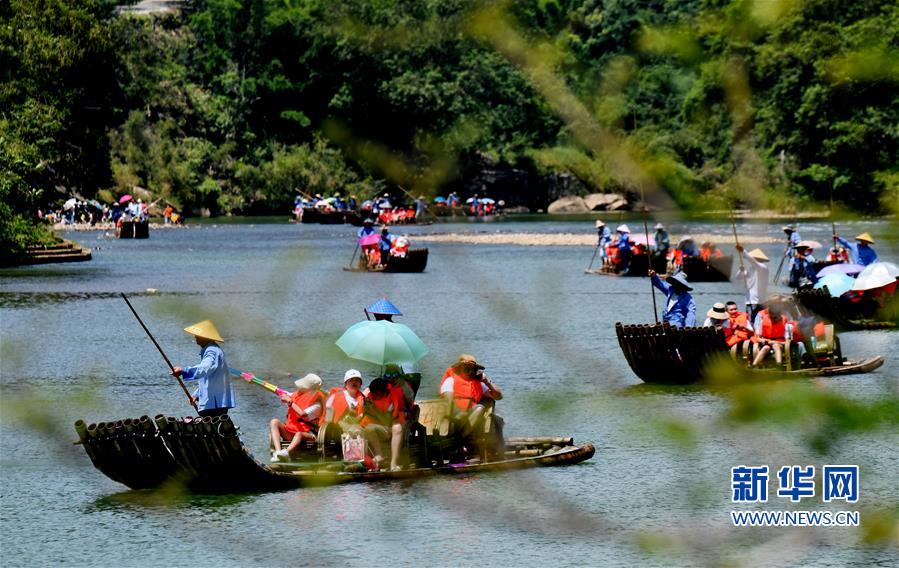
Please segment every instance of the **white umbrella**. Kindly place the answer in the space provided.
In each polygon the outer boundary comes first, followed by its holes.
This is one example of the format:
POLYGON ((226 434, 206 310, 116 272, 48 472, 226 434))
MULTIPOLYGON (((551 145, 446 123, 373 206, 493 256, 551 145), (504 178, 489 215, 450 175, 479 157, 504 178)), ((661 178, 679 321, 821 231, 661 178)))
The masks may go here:
POLYGON ((875 289, 893 283, 899 276, 899 267, 893 263, 887 262, 875 262, 865 268, 858 276, 855 283, 852 288, 853 291, 862 291, 875 289))
POLYGON ((77 202, 75 198, 70 198, 65 203, 64 202, 63 209, 67 210, 72 209, 74 208, 77 202))

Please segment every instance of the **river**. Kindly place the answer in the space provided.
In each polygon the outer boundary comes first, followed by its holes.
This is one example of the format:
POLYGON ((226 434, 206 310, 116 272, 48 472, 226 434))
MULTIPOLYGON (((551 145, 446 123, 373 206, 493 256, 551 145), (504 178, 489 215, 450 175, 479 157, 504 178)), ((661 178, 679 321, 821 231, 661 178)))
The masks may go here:
MULTIPOLYGON (((895 434, 876 429, 814 451, 803 437, 815 424, 793 427, 734 423, 734 395, 704 388, 646 388, 630 371, 617 344, 613 323, 653 320, 648 280, 584 275, 591 248, 431 243, 428 270, 422 274, 367 274, 342 271, 353 251, 353 227, 298 225, 246 218, 238 223, 207 222, 190 229, 155 231, 147 241, 112 240, 91 232, 63 235, 95 249, 92 262, 0 270, 0 323, 2 327, 2 480, 0 548, 4 565, 195 566, 341 565, 345 566, 556 565, 895 565, 896 551, 862 544, 862 531, 844 528, 747 529, 730 525, 731 467, 743 464, 795 465, 859 464, 862 521, 896 505, 899 462, 895 434), (76 440, 71 424, 159 414, 188 415, 183 394, 119 295, 124 290, 176 365, 195 364, 198 350, 182 327, 210 317, 223 333, 228 363, 289 387, 288 374, 320 373, 328 387, 339 384, 346 368, 357 367, 369 378, 375 366, 347 359, 333 344, 344 329, 363 318, 363 307, 385 294, 405 313, 396 320, 411 326, 432 350, 421 362, 424 375, 420 397, 433 395, 443 370, 462 352, 475 354, 506 395, 499 407, 509 435, 568 435, 597 445, 593 460, 570 467, 242 495, 208 496, 130 491, 95 470, 76 440)), ((809 388, 870 402, 897 390, 897 332, 842 333, 843 352, 854 358, 885 354, 887 363, 874 374, 798 381, 809 388)), ((267 421, 284 413, 278 400, 262 388, 235 383, 238 406, 231 414, 246 444, 263 460, 267 459, 267 421)), ((413 239, 418 232, 593 232, 592 224, 556 219, 539 222, 450 223, 408 228, 413 239)), ((840 226, 846 234, 869 231, 883 260, 899 260, 896 222, 860 221, 840 226)), ((698 284, 693 294, 702 314, 715 302, 740 298, 737 282, 698 284)), ((731 234, 726 221, 670 222, 671 233, 731 234)), ((781 239, 780 222, 740 222, 740 234, 781 239)), ((802 236, 826 243, 831 233, 828 221, 801 222, 802 236)), ((796 506, 772 496, 768 509, 823 508, 820 496, 796 506)), ((762 245, 775 267, 783 245, 762 245)))

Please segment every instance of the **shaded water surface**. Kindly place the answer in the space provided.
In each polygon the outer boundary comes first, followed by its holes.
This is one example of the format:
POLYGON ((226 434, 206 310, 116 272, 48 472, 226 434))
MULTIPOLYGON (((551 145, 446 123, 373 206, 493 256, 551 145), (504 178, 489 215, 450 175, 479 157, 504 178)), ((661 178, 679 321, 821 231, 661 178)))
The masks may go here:
MULTIPOLYGON (((797 433, 759 425, 752 435, 724 426, 727 396, 704 388, 647 388, 631 373, 618 348, 613 323, 653 320, 648 280, 584 275, 592 250, 587 247, 515 247, 433 243, 425 274, 363 274, 342 271, 353 251, 353 228, 244 223, 155 232, 148 241, 114 241, 92 232, 67 235, 96 251, 90 263, 0 270, 0 323, 2 327, 2 537, 3 564, 134 565, 556 565, 715 564, 747 560, 756 546, 781 534, 767 529, 730 529, 730 467, 741 464, 860 464, 863 470, 861 505, 896 504, 896 438, 877 432, 811 455, 797 433), (357 367, 369 378, 375 366, 348 360, 333 344, 343 330, 363 317, 363 307, 385 294, 406 314, 398 320, 412 327, 432 350, 423 360, 422 398, 434 395, 442 372, 462 351, 478 356, 507 397, 500 404, 509 435, 566 435, 597 445, 595 459, 574 467, 252 495, 204 496, 131 492, 97 472, 74 441, 73 422, 79 418, 95 421, 163 413, 183 416, 189 409, 163 362, 117 294, 124 290, 176 364, 194 364, 198 350, 181 328, 211 317, 224 335, 228 363, 291 388, 289 374, 320 373, 327 387, 338 385, 346 368, 357 367), (684 444, 669 433, 669 424, 689 424, 699 443, 684 444), (640 545, 667 534, 662 553, 640 545)), ((862 546, 854 530, 831 528, 823 534, 794 528, 796 538, 772 563, 870 566, 896 560, 890 551, 862 546)), ((895 390, 899 356, 895 332, 856 332, 842 335, 844 352, 858 358, 885 353, 887 364, 876 373, 807 383, 865 401, 895 390)), ((247 445, 266 458, 266 422, 284 413, 277 399, 262 389, 239 382, 234 418, 247 445)), ((447 224, 407 229, 415 232, 592 232, 589 224, 551 221, 540 223, 447 224)), ((694 297, 702 313, 715 301, 740 299, 737 283, 697 284, 694 297)), ((867 230, 876 236, 896 234, 896 224, 874 222, 851 225, 845 232, 867 230)), ((740 233, 780 237, 780 223, 741 224, 740 233)), ((692 233, 730 234, 729 224, 699 221, 688 226, 692 233)), ((802 225, 803 237, 827 242, 829 223, 802 225)), ((898 242, 886 240, 876 247, 883 258, 899 259, 898 242)), ((776 262, 781 245, 762 247, 776 262)), ((673 235, 689 228, 673 223, 673 235)))

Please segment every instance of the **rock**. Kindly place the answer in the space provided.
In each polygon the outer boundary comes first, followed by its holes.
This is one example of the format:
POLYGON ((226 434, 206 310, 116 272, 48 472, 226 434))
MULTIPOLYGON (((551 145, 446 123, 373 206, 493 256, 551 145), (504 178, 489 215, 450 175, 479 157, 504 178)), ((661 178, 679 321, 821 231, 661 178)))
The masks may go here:
POLYGON ((596 193, 587 195, 584 199, 587 207, 592 211, 617 210, 626 209, 628 205, 627 199, 624 195, 617 193, 596 193))
POLYGON ((620 198, 613 202, 607 206, 607 210, 612 211, 625 210, 629 210, 631 209, 630 205, 626 199, 620 198))
POLYGON ((574 196, 566 196, 553 201, 548 207, 547 212, 551 214, 560 214, 583 213, 587 212, 590 210, 582 197, 574 196))

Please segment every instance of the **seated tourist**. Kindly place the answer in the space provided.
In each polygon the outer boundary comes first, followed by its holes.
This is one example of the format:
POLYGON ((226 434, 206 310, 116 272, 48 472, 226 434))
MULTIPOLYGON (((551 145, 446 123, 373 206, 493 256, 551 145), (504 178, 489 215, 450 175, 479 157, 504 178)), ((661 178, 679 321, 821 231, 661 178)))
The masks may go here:
POLYGON ((341 424, 346 431, 346 426, 357 424, 362 417, 365 398, 361 391, 363 379, 360 371, 351 368, 345 373, 344 382, 344 387, 332 389, 325 402, 324 421, 331 424, 341 424))
POLYGON ((480 431, 483 427, 485 411, 489 407, 493 407, 497 401, 502 399, 502 392, 494 385, 483 371, 485 367, 477 363, 476 359, 472 355, 463 354, 445 373, 443 381, 440 387, 440 395, 451 402, 455 420, 463 424, 463 435, 469 435, 473 432, 480 431))
POLYGON ((381 378, 371 381, 364 403, 363 416, 360 423, 363 428, 374 455, 373 459, 376 467, 380 467, 383 460, 382 443, 390 439, 391 456, 390 461, 390 471, 396 471, 400 469, 398 461, 402 445, 404 419, 402 393, 391 388, 388 382, 381 378))
POLYGON ((738 350, 742 350, 742 357, 748 357, 749 351, 751 344, 750 338, 754 335, 752 326, 749 322, 748 314, 739 311, 737 302, 732 301, 728 301, 725 306, 728 317, 728 321, 724 324, 725 332, 725 337, 727 345, 730 349, 732 357, 736 358, 738 350))
POLYGON ((707 313, 707 317, 703 323, 703 327, 711 327, 722 328, 728 319, 725 304, 719 302, 714 304, 712 308, 707 313))
POLYGON ((790 337, 791 331, 790 323, 784 312, 782 304, 777 301, 769 302, 769 307, 759 312, 754 323, 755 334, 752 340, 756 348, 756 354, 751 366, 756 367, 763 362, 769 353, 773 352, 775 360, 778 365, 782 364, 785 344, 790 337))
POLYGON ((321 378, 314 374, 309 374, 294 382, 297 390, 291 395, 283 394, 281 401, 288 404, 286 423, 274 418, 270 423, 271 442, 275 451, 271 461, 287 460, 290 456, 290 452, 296 450, 304 440, 314 442, 316 438, 324 404, 324 395, 320 390, 322 382, 321 378), (291 444, 285 449, 281 449, 281 440, 289 440, 291 444))

